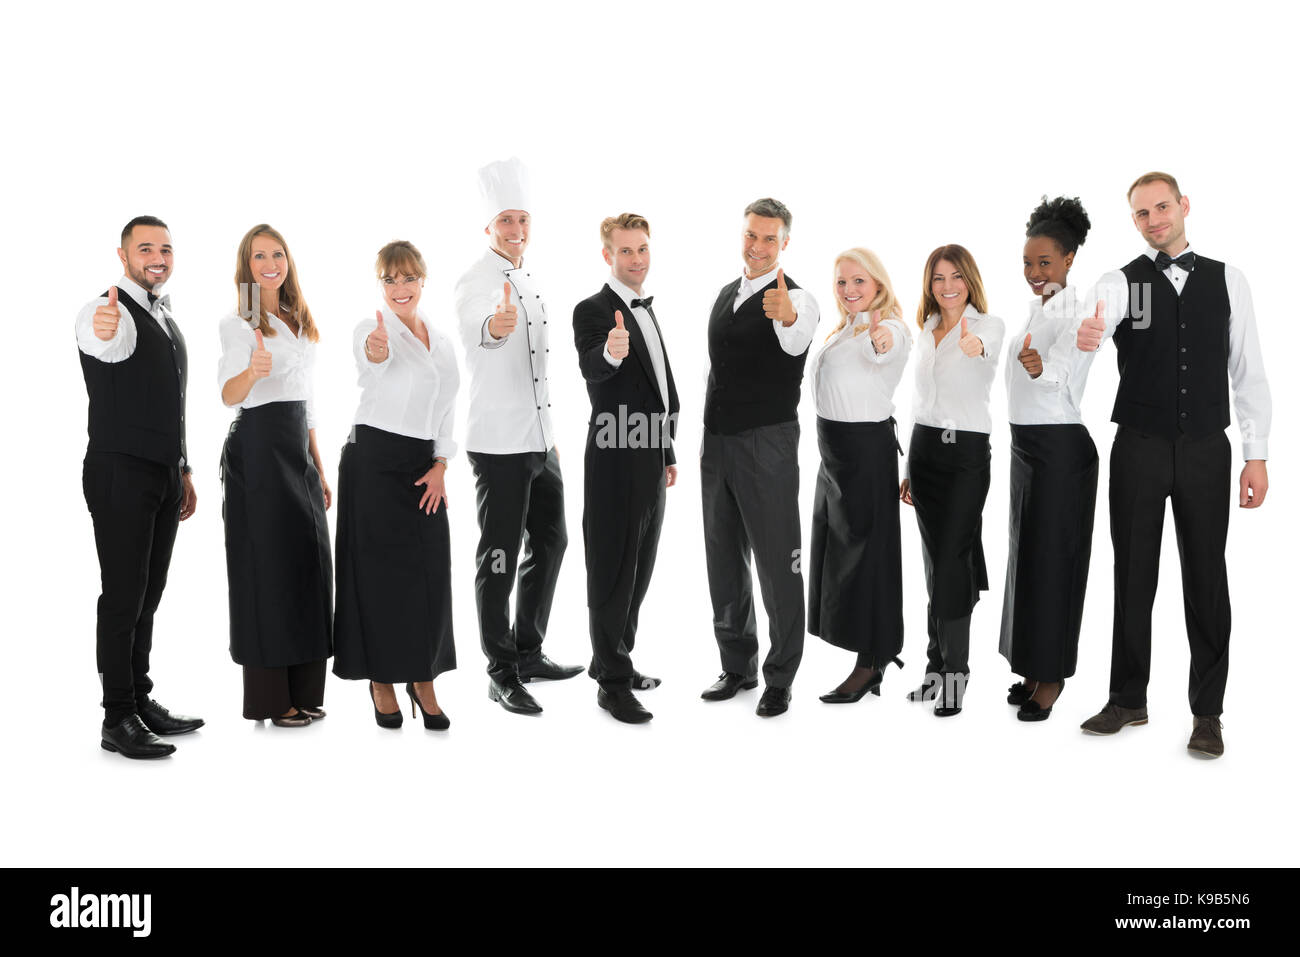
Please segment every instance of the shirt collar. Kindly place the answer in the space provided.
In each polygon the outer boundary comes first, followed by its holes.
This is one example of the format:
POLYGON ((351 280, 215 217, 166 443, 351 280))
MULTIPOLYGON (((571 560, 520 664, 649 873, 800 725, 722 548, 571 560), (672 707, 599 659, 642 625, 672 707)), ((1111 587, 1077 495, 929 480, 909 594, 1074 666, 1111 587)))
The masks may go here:
MULTIPOLYGON (((1153 261, 1157 258, 1158 252, 1154 247, 1148 246, 1145 250, 1145 254, 1147 258, 1153 261)), ((1180 256, 1192 252, 1193 248, 1189 243, 1178 255, 1180 256)))
POLYGON ((778 263, 769 271, 753 279, 749 279, 742 271, 741 282, 741 288, 744 288, 744 284, 748 282, 752 290, 756 291, 762 288, 770 282, 775 280, 777 273, 781 267, 778 263))
MULTIPOLYGON (((976 320, 984 316, 969 301, 963 311, 963 316, 969 320, 976 320)), ((940 313, 935 312, 930 314, 926 321, 925 326, 926 330, 933 330, 940 320, 940 313)))
POLYGON ((628 305, 630 310, 633 299, 643 299, 649 297, 644 293, 638 294, 611 274, 607 280, 609 287, 628 305))
MULTIPOLYGON (((117 282, 116 286, 125 292, 147 312, 152 312, 152 306, 148 298, 149 294, 145 289, 125 274, 117 282)), ((155 296, 160 295, 155 292, 155 296)))
POLYGON ((1040 311, 1046 315, 1055 317, 1066 316, 1074 317, 1078 296, 1076 288, 1072 284, 1068 284, 1044 304, 1036 296, 1034 301, 1040 311))
POLYGON ((482 261, 489 263, 495 268, 499 268, 504 274, 523 267, 523 259, 521 258, 519 267, 513 266, 509 260, 493 248, 489 246, 485 253, 482 261))

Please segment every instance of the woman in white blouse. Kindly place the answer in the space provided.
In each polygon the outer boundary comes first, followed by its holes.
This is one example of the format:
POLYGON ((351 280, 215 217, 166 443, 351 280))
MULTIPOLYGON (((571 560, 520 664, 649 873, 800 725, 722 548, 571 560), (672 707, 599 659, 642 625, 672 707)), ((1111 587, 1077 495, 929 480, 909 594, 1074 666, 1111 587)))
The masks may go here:
POLYGON ((1081 308, 1076 289, 1068 284, 1068 273, 1090 227, 1089 217, 1077 198, 1059 197, 1049 202, 1045 197, 1029 218, 1023 256, 1024 276, 1034 294, 1028 325, 1009 344, 1005 374, 1011 427, 1010 537, 999 649, 1022 680, 1009 688, 1008 703, 1019 706, 1017 717, 1025 721, 1045 721, 1075 665, 1088 572, 1098 476, 1098 453, 1080 415, 1082 379, 1054 381, 1042 375, 1042 356, 1064 336, 1072 349, 1076 328, 1090 312, 1081 308))
POLYGON ((914 422, 908 455, 907 476, 900 485, 901 500, 915 507, 921 539, 929 604, 927 610, 928 664, 926 681, 908 696, 912 700, 936 700, 934 715, 944 717, 960 713, 968 674, 970 616, 988 582, 981 538, 982 511, 990 483, 990 391, 1004 334, 1003 321, 988 314, 982 281, 972 255, 956 244, 937 247, 927 259, 917 321, 922 330, 917 347, 914 422))
POLYGON ((232 658, 244 668, 244 717, 299 728, 325 716, 321 707, 331 642, 332 573, 326 513, 331 498, 315 436, 312 374, 318 331, 300 289, 293 260, 282 234, 262 223, 249 230, 239 245, 235 275, 240 310, 221 320, 222 353, 217 374, 224 403, 239 409, 222 450, 222 470, 232 658))
POLYGON ((456 450, 452 432, 459 373, 451 341, 431 325, 418 307, 427 273, 424 258, 410 242, 394 241, 381 248, 375 265, 386 307, 357 326, 352 340, 362 395, 352 432, 340 458, 334 673, 342 678, 368 679, 376 723, 385 728, 401 727, 403 716, 392 685, 403 682, 414 711, 420 709, 426 729, 444 730, 451 724, 435 698, 433 680, 454 667, 448 504, 444 480, 447 463, 456 450))
POLYGON ((817 476, 809 563, 808 631, 831 644, 857 653, 856 666, 846 679, 819 700, 828 703, 855 703, 868 692, 878 694, 885 666, 902 650, 903 632, 898 446, 892 398, 907 360, 911 340, 886 270, 874 251, 856 247, 839 254, 834 265, 834 292, 841 319, 812 364, 821 465, 817 476))

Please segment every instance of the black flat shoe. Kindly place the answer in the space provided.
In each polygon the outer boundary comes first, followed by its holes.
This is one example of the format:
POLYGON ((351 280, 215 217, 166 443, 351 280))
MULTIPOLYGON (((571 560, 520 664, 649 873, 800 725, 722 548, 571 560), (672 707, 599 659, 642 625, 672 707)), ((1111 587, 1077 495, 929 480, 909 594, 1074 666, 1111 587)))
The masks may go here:
POLYGON ((653 715, 643 707, 632 692, 626 689, 608 690, 601 688, 598 692, 597 704, 620 722, 635 724, 646 723, 653 719, 653 715))
POLYGON ((1033 688, 1030 687, 1023 682, 1017 682, 1008 688, 1008 694, 1006 700, 1009 705, 1015 706, 1019 707, 1028 701, 1033 692, 1033 688))
POLYGON ((652 690, 658 687, 663 682, 659 678, 642 675, 641 673, 634 671, 632 682, 632 688, 635 690, 652 690))
POLYGON ((174 745, 160 740, 143 722, 138 714, 131 714, 112 728, 101 727, 101 746, 104 750, 121 754, 125 757, 135 759, 148 759, 165 757, 174 753, 176 749, 174 745))
POLYGON ((563 680, 574 677, 584 671, 583 665, 568 666, 559 664, 550 659, 546 654, 542 653, 530 661, 521 661, 518 666, 518 676, 521 683, 528 683, 536 679, 551 680, 563 680))
POLYGON ((404 719, 400 707, 396 712, 388 713, 382 712, 378 709, 374 694, 374 681, 368 683, 370 695, 372 699, 375 721, 379 727, 389 729, 396 729, 401 727, 404 719))
POLYGON ((275 726, 286 728, 299 728, 308 726, 312 723, 312 719, 300 710, 292 715, 273 717, 270 722, 275 726))
POLYGON ((792 695, 790 689, 768 686, 764 691, 756 710, 757 716, 766 718, 777 716, 784 713, 788 710, 792 695))
POLYGON ((426 711, 417 696, 412 683, 407 683, 406 692, 411 697, 413 717, 415 717, 416 707, 423 716, 424 727, 428 730, 447 730, 450 726, 450 721, 444 712, 432 713, 426 711))
POLYGON ((320 720, 326 717, 327 713, 322 707, 310 707, 298 706, 297 710, 314 721, 320 720))
POLYGON ((719 701, 732 699, 739 690, 753 690, 758 686, 757 678, 747 679, 740 675, 732 673, 724 672, 715 683, 710 686, 701 693, 701 698, 706 701, 719 701))
POLYGON ((1065 682, 1061 680, 1057 696, 1052 705, 1044 707, 1031 699, 1021 704, 1017 713, 1018 720, 1029 722, 1045 721, 1049 718, 1055 703, 1059 700, 1060 695, 1063 691, 1065 682))
POLYGON ((516 675, 501 681, 490 678, 488 692, 490 700, 499 703, 507 712, 529 715, 539 715, 544 711, 539 703, 523 687, 520 678, 516 675))
POLYGON ((933 712, 936 717, 944 717, 955 716, 961 712, 965 689, 969 677, 958 673, 944 674, 940 689, 940 693, 933 712))
MULTIPOLYGON (((860 688, 856 692, 844 693, 836 689, 820 696, 819 701, 832 704, 855 703, 869 693, 879 696, 881 684, 883 679, 884 668, 882 667, 875 671, 871 678, 860 688)), ((904 666, 900 659, 896 657, 891 660, 900 668, 904 666)))
POLYGON ((137 712, 146 728, 156 735, 178 735, 192 732, 204 726, 204 720, 200 718, 174 714, 154 700, 146 698, 143 703, 137 706, 137 712))

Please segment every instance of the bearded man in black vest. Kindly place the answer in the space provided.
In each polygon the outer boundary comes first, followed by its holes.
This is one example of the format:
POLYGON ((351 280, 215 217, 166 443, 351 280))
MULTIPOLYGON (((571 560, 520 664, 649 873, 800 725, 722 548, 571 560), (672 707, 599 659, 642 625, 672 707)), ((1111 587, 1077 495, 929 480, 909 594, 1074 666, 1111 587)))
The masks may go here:
POLYGON ((802 655, 804 632, 804 593, 800 559, 801 534, 798 507, 798 405, 806 357, 820 313, 814 298, 785 275, 778 258, 788 244, 792 217, 784 204, 766 197, 746 207, 742 239, 743 275, 722 288, 710 315, 708 338, 711 365, 705 403, 701 475, 707 571, 723 674, 700 696, 707 701, 722 701, 757 686, 758 646, 749 563, 752 552, 769 621, 770 648, 763 664, 764 691, 756 712, 761 717, 776 716, 788 710, 793 680, 802 655))
POLYGON ((197 501, 186 452, 184 415, 188 363, 184 340, 171 315, 169 297, 158 295, 174 267, 172 241, 165 222, 143 215, 125 225, 118 254, 126 274, 103 295, 87 304, 76 318, 76 333, 89 401, 88 447, 83 469, 83 490, 93 522, 101 575, 101 590, 97 611, 97 657, 103 692, 102 748, 132 758, 164 757, 176 749, 156 736, 192 732, 203 725, 202 719, 173 714, 148 696, 154 687, 148 673, 154 618, 165 583, 179 522, 193 516, 197 501))
POLYGON ((1266 464, 1271 402, 1249 287, 1240 270, 1192 251, 1184 231, 1190 204, 1171 175, 1154 171, 1137 178, 1128 193, 1133 220, 1149 247, 1124 268, 1106 274, 1086 302, 1097 302, 1097 312, 1054 346, 1048 363, 1080 379, 1103 340, 1113 334, 1121 377, 1111 418, 1118 425, 1111 454, 1109 495, 1114 556, 1114 616, 1109 703, 1081 726, 1086 733, 1109 735, 1131 725, 1146 725, 1154 601, 1166 499, 1171 501, 1181 566, 1186 625, 1191 653, 1189 695, 1194 727, 1187 749, 1212 758, 1223 754, 1221 716, 1226 683, 1231 618, 1225 556, 1231 497, 1231 448, 1225 432, 1234 405, 1241 431, 1244 466, 1239 476, 1238 503, 1243 509, 1262 506, 1268 485, 1266 464))

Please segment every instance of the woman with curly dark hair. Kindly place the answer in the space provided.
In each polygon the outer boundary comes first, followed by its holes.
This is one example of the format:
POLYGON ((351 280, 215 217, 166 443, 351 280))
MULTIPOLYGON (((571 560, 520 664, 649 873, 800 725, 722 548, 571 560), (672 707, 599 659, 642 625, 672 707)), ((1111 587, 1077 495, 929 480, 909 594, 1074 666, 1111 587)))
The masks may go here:
POLYGON ((1034 294, 1027 326, 1011 339, 1005 373, 1011 434, 1009 546, 999 649, 1022 680, 1009 689, 1008 703, 1019 707, 1017 717, 1024 722, 1045 720, 1075 667, 1089 563, 1098 474, 1098 454, 1079 413, 1084 381, 1050 381, 1042 375, 1042 357, 1061 336, 1072 338, 1086 312, 1074 286, 1068 285, 1068 273, 1091 225, 1078 198, 1043 199, 1029 218, 1023 256, 1024 276, 1034 294))

